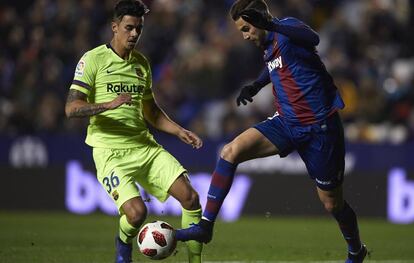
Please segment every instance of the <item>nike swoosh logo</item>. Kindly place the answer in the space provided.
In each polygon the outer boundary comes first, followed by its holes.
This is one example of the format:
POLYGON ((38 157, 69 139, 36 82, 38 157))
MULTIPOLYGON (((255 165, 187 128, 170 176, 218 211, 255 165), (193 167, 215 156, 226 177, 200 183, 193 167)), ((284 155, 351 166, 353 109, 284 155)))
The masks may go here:
POLYGON ((118 70, 119 69, 114 69, 110 70, 112 69, 107 69, 107 73, 109 74, 113 73, 113 72, 118 70))

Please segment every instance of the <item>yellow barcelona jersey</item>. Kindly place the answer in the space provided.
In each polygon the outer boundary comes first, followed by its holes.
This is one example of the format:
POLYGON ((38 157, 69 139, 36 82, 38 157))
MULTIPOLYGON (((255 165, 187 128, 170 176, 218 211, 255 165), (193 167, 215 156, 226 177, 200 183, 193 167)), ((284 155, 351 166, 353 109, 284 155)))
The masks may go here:
POLYGON ((128 59, 123 59, 117 55, 110 45, 106 44, 97 47, 85 53, 77 64, 74 79, 70 88, 77 90, 87 95, 89 103, 102 103, 111 101, 117 97, 120 93, 132 93, 132 105, 128 105, 124 104, 115 109, 106 111, 90 117, 90 120, 87 132, 86 143, 92 147, 111 148, 129 148, 138 147, 144 144, 151 143, 156 143, 150 133, 144 120, 142 108, 142 100, 153 99, 152 86, 152 78, 150 66, 147 60, 142 54, 135 50, 130 53, 128 59))

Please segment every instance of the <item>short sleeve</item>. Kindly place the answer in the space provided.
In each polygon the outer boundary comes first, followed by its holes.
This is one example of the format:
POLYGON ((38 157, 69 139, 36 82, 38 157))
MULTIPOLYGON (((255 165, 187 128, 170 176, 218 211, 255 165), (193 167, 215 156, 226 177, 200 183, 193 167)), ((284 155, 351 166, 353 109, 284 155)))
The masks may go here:
POLYGON ((89 95, 93 86, 94 86, 97 69, 96 64, 91 53, 86 52, 79 61, 76 67, 73 81, 70 89, 74 89, 86 94, 89 95))

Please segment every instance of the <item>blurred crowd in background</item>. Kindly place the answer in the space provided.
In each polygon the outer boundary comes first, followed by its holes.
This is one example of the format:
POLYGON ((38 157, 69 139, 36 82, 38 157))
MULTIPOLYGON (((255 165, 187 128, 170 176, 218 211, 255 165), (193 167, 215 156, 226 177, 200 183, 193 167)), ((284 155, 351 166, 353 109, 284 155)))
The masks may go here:
MULTIPOLYGON (((261 52, 251 43, 243 40, 227 13, 233 0, 144 0, 151 10, 145 21, 144 29, 138 48, 151 62, 153 73, 153 88, 158 102, 171 118, 205 138, 232 138, 253 124, 273 115, 275 110, 271 87, 265 87, 250 105, 237 107, 235 101, 238 91, 246 84, 254 80, 264 66, 261 52)), ((413 5, 407 0, 267 0, 273 15, 279 17, 294 16, 306 22, 320 34, 321 42, 317 48, 323 61, 332 75, 346 103, 346 107, 341 113, 345 123, 346 135, 349 141, 376 143, 403 143, 414 139, 414 35, 412 31, 414 24, 413 5)), ((0 3, 0 134, 7 135, 63 133, 75 133, 84 134, 88 121, 84 119, 67 120, 64 115, 65 99, 72 80, 76 64, 85 51, 110 41, 112 35, 110 23, 115 0, 38 0, 6 1, 0 3)))

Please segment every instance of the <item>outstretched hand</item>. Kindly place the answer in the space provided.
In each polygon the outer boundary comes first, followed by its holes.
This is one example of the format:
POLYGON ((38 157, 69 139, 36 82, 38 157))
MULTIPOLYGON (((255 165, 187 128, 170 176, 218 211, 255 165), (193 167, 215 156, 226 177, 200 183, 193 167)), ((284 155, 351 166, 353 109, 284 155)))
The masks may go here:
POLYGON ((258 10, 252 9, 246 9, 240 13, 241 18, 252 25, 257 28, 264 29, 269 31, 273 31, 272 30, 274 26, 271 17, 270 17, 265 13, 259 12, 258 10))
POLYGON ((199 149, 203 144, 202 140, 194 133, 188 130, 184 129, 183 129, 179 132, 178 136, 181 140, 187 144, 191 145, 194 148, 199 149))
POLYGON ((253 97, 259 92, 261 88, 256 85, 252 84, 251 84, 244 86, 240 92, 239 96, 237 97, 236 102, 237 106, 240 106, 241 104, 245 105, 249 102, 251 102, 253 101, 253 97))

